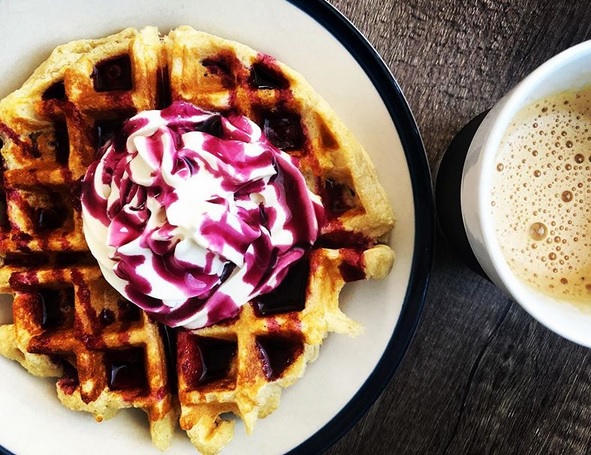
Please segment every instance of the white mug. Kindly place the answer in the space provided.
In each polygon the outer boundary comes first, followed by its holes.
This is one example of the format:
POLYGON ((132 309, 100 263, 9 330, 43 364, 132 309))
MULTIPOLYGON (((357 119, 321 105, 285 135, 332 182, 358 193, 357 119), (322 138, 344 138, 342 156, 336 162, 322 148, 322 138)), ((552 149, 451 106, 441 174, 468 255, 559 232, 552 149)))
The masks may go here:
POLYGON ((522 109, 533 102, 554 94, 582 88, 591 85, 591 40, 575 46, 557 55, 539 67, 523 80, 491 109, 479 127, 468 150, 462 174, 460 197, 463 222, 470 245, 483 270, 496 285, 506 292, 537 320, 556 333, 579 344, 591 347, 591 300, 586 311, 581 304, 575 304, 546 295, 529 286, 519 279, 509 267, 498 242, 491 210, 491 192, 497 152, 505 133, 511 122, 522 109))

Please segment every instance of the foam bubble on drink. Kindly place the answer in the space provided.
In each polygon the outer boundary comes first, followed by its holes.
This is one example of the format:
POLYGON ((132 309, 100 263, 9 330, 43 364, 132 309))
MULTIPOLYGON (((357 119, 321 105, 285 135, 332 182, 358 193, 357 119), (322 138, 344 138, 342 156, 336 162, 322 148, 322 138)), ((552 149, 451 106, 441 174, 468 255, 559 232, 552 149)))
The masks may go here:
POLYGON ((568 300, 591 300, 591 86, 581 91, 563 93, 538 101, 523 109, 515 118, 505 134, 496 158, 491 196, 491 208, 498 240, 509 266, 521 280, 549 295, 568 300))

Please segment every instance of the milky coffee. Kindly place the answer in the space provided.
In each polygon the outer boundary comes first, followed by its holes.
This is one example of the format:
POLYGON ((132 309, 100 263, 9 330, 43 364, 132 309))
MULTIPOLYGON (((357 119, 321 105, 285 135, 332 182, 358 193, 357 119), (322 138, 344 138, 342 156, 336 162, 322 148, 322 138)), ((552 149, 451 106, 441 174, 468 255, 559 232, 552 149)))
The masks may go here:
POLYGON ((536 102, 523 109, 515 118, 505 134, 496 158, 491 197, 491 207, 498 240, 509 266, 521 280, 549 295, 568 300, 591 300, 591 87, 575 92, 565 92, 536 102))

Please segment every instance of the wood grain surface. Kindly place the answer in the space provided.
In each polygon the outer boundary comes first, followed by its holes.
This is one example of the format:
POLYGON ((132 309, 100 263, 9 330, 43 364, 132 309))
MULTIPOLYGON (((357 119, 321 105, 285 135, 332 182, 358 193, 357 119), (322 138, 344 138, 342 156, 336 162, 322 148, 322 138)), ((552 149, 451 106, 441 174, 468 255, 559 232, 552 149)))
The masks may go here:
MULTIPOLYGON (((361 454, 591 454, 591 359, 589 350, 560 338, 538 323, 488 281, 468 269, 438 235, 431 282, 422 318, 414 339, 399 369, 384 392, 365 417, 328 451, 329 455, 361 454)), ((591 9, 586 1, 511 0, 331 0, 332 4, 357 26, 384 59, 402 88, 417 119, 433 173, 455 133, 471 118, 490 107, 533 69, 557 53, 591 37, 591 9)))

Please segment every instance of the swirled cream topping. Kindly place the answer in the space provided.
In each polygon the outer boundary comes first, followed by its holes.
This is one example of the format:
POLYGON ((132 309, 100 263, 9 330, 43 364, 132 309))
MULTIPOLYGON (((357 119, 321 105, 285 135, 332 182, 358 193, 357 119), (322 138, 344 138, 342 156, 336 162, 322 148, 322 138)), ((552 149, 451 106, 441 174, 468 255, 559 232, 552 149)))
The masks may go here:
POLYGON ((221 115, 204 111, 188 103, 178 102, 161 111, 145 111, 128 120, 120 135, 106 145, 103 156, 90 166, 82 182, 82 212, 84 233, 89 247, 99 264, 106 280, 128 299, 167 325, 199 328, 236 315, 240 307, 256 296, 269 292, 278 286, 292 264, 303 256, 317 238, 323 210, 318 197, 309 191, 292 158, 272 145, 263 135, 260 128, 246 117, 221 115))

